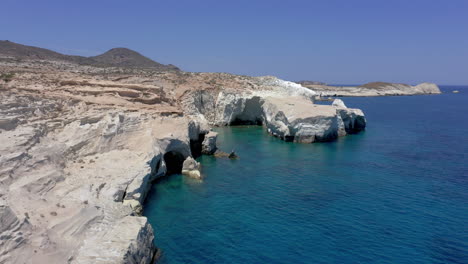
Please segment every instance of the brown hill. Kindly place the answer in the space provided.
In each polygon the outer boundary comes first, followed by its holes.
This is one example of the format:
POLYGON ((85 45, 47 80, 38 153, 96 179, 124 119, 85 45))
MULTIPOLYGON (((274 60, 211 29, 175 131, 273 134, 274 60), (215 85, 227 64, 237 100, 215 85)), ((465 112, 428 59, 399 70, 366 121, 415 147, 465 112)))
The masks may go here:
POLYGON ((170 64, 168 65, 164 65, 154 61, 146 57, 135 51, 125 48, 114 48, 98 56, 90 57, 95 63, 105 65, 103 66, 111 65, 116 67, 131 68, 153 68, 167 70, 180 70, 175 66, 170 64))
POLYGON ((69 61, 77 63, 84 61, 88 58, 79 56, 66 55, 46 49, 37 47, 24 45, 12 42, 7 40, 3 41, 0 40, 0 55, 11 57, 18 59, 39 60, 56 60, 69 61))
POLYGON ((114 48, 103 54, 97 56, 89 57, 66 55, 46 49, 32 46, 23 45, 6 40, 7 41, 0 41, 0 56, 12 57, 17 59, 26 60, 37 60, 60 61, 65 61, 85 65, 89 65, 103 67, 139 68, 144 68, 153 69, 157 71, 179 71, 180 69, 173 65, 165 65, 154 61, 132 50, 125 48, 114 48))

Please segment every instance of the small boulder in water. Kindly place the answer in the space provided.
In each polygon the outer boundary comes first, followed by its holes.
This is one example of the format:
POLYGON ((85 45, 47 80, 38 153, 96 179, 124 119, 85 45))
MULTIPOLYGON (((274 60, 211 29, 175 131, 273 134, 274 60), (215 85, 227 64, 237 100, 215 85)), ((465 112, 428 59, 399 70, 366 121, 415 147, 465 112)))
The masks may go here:
POLYGON ((200 167, 200 163, 196 162, 193 158, 189 156, 183 163, 182 172, 183 175, 186 175, 190 177, 199 179, 201 178, 200 167))
POLYGON ((207 134, 206 134, 204 139, 202 143, 202 154, 208 155, 212 155, 216 152, 217 148, 216 143, 218 133, 211 131, 207 134))
POLYGON ((233 151, 231 153, 227 153, 223 151, 219 150, 216 150, 216 152, 214 154, 215 157, 218 158, 224 158, 235 159, 239 158, 237 154, 233 151))

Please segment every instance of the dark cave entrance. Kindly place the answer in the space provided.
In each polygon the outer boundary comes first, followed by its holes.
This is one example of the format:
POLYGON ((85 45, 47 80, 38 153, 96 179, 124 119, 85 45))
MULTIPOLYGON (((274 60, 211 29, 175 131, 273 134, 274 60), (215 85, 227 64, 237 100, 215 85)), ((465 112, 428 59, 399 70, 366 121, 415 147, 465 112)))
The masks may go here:
POLYGON ((166 175, 179 174, 182 172, 182 168, 184 160, 184 156, 180 153, 175 151, 171 151, 164 154, 164 160, 166 164, 167 172, 166 170, 166 175))
POLYGON ((234 126, 251 125, 262 126, 263 124, 262 119, 259 118, 254 120, 246 120, 236 117, 230 124, 230 126, 234 126))
POLYGON ((199 134, 199 136, 197 140, 190 140, 190 148, 193 158, 195 159, 201 156, 202 152, 202 144, 205 138, 205 134, 199 134))

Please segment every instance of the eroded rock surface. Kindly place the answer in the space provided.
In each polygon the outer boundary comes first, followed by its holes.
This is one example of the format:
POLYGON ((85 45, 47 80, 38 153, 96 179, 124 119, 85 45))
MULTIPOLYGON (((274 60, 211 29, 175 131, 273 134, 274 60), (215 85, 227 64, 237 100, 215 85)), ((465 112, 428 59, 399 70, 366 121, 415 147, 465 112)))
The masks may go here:
POLYGON ((365 125, 364 114, 359 110, 312 103, 316 93, 300 85, 273 77, 251 77, 217 73, 160 72, 140 69, 105 68, 79 65, 66 61, 37 61, 0 58, 0 72, 13 72, 14 76, 7 81, 0 80, 0 219, 0 263, 150 263, 156 250, 153 243, 154 233, 146 218, 141 216, 145 198, 154 180, 169 173, 182 171, 184 166, 192 171, 192 157, 200 153, 216 153, 215 134, 210 132, 210 125, 229 125, 239 123, 262 124, 274 135, 286 140, 306 143, 331 140, 338 136, 361 130, 365 125))
POLYGON ((352 134, 357 133, 365 129, 366 125, 366 120, 363 112, 359 109, 351 109, 346 107, 343 101, 339 99, 335 99, 332 104, 337 109, 338 119, 338 135, 341 136, 348 134, 352 134))
POLYGON ((135 111, 117 107, 90 104, 64 97, 47 98, 30 95, 21 91, 12 89, 0 93, 3 108, 1 116, 15 116, 18 120, 16 128, 11 130, 2 129, 0 134, 1 144, 0 198, 1 208, 0 263, 46 263, 151 263, 155 249, 153 242, 153 231, 144 217, 131 216, 141 214, 143 201, 154 179, 165 174, 166 163, 162 155, 170 150, 185 156, 190 156, 189 118, 176 116, 162 116, 156 111, 142 109, 135 111))
MULTIPOLYGON (((218 94, 216 104, 213 106, 215 114, 207 117, 210 123, 215 125, 262 124, 267 128, 269 133, 284 140, 305 143, 310 143, 320 141, 330 141, 335 139, 339 136, 343 136, 349 133, 354 133, 365 129, 365 122, 364 114, 358 109, 349 109, 345 107, 339 110, 336 106, 313 104, 314 92, 306 92, 296 93, 293 97, 285 88, 285 93, 274 91, 250 92, 240 93, 226 89, 218 94), (359 125, 355 125, 355 120, 359 120, 359 125), (343 122, 344 117, 348 122, 343 122)), ((200 114, 204 114, 203 109, 201 110, 200 114)))
POLYGON ((215 153, 217 149, 217 145, 216 145, 218 133, 216 132, 210 131, 209 133, 204 136, 204 139, 202 143, 202 154, 208 155, 212 155, 215 153))

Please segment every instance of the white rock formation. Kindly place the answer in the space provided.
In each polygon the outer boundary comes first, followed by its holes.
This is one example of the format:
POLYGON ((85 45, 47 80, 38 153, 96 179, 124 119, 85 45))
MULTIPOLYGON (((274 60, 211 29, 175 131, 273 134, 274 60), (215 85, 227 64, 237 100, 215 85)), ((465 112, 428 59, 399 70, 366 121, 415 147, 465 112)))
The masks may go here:
POLYGON ((414 88, 417 92, 418 90, 418 94, 440 94, 441 92, 439 88, 436 84, 432 83, 425 82, 414 86, 414 88))
POLYGON ((187 157, 183 163, 182 170, 182 174, 194 178, 199 179, 201 178, 200 167, 200 163, 196 162, 191 156, 187 157))
POLYGON ((312 104, 308 101, 296 97, 276 98, 269 97, 265 99, 263 106, 265 124, 269 132, 273 135, 281 138, 287 141, 291 141, 303 143, 311 143, 317 141, 329 141, 337 138, 338 123, 338 119, 336 111, 333 107, 325 105, 318 105, 312 104))
POLYGON ((332 104, 337 110, 338 118, 338 135, 343 136, 347 134, 351 134, 359 132, 365 129, 366 123, 365 117, 363 112, 359 109, 351 109, 346 107, 344 103, 341 99, 335 99, 332 104))
POLYGON ((217 148, 216 142, 217 140, 218 133, 216 132, 210 131, 209 133, 204 136, 204 139, 202 143, 202 154, 208 155, 212 155, 216 152, 217 148))
POLYGON ((413 86, 405 84, 393 83, 378 82, 374 82, 358 86, 345 86, 313 85, 305 85, 310 89, 316 92, 319 96, 323 97, 340 96, 346 97, 347 96, 384 96, 407 95, 439 94, 441 93, 440 89, 436 84, 430 83, 423 83, 413 86))
MULTIPOLYGON (((304 143, 310 143, 318 141, 329 141, 335 139, 339 136, 343 136, 349 133, 355 133, 365 128, 365 121, 364 114, 359 109, 337 109, 336 106, 313 104, 309 97, 299 96, 285 96, 281 93, 238 93, 225 91, 219 93, 215 109, 215 114, 213 118, 210 122, 217 125, 229 125, 238 123, 243 124, 264 124, 271 134, 287 141, 292 141, 304 143)), ((345 104, 341 102, 341 107, 345 104)))
POLYGON ((332 106, 340 108, 347 108, 343 101, 340 99, 334 99, 333 103, 332 101, 332 106))
POLYGON ((162 117, 154 114, 152 110, 128 111, 116 108, 105 108, 63 98, 49 99, 20 94, 3 92, 0 96, 2 102, 0 116, 5 117, 17 116, 18 121, 15 129, 0 130, 0 222, 0 263, 29 263, 33 260, 40 263, 150 263, 154 255, 153 232, 145 217, 131 216, 141 214, 142 204, 153 180, 165 174, 166 168, 165 153, 174 152, 185 158, 191 156, 190 143, 191 133, 203 133, 199 129, 203 126, 183 117, 162 117))

